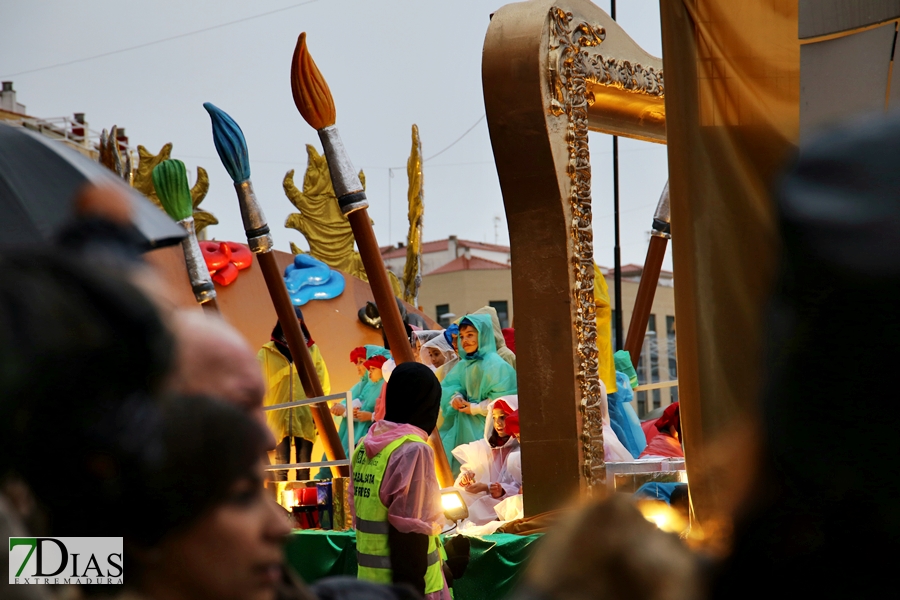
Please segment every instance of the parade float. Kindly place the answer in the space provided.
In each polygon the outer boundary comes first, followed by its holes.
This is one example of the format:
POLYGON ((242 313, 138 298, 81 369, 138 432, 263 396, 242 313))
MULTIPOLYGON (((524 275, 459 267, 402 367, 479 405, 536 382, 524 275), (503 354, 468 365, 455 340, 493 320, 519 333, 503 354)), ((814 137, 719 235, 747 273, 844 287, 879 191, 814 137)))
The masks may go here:
MULTIPOLYGON (((726 537, 736 501, 752 475, 755 413, 761 378, 762 315, 771 280, 777 243, 769 188, 812 113, 845 114, 828 99, 825 69, 801 71, 801 47, 805 65, 827 64, 826 47, 862 32, 895 30, 896 11, 868 17, 816 17, 809 2, 780 0, 764 4, 687 0, 660 3, 667 78, 661 60, 644 52, 608 14, 586 0, 534 0, 504 6, 492 14, 485 38, 482 75, 487 120, 510 232, 520 394, 525 514, 532 517, 548 514, 575 497, 599 496, 616 487, 617 475, 639 475, 641 468, 605 463, 599 383, 612 359, 608 340, 598 330, 598 294, 593 245, 589 130, 668 145, 670 180, 652 219, 653 240, 625 349, 638 357, 653 283, 671 234, 677 289, 679 391, 690 492, 692 531, 713 544, 726 537)), ((344 279, 344 291, 332 298, 304 303, 303 312, 331 368, 336 390, 347 389, 357 376, 344 357, 356 344, 383 344, 382 332, 362 324, 358 314, 368 301, 376 305, 397 363, 412 360, 395 296, 414 300, 415 249, 421 241, 421 211, 411 209, 410 259, 401 285, 392 286, 381 262, 365 209, 364 179, 354 169, 335 127, 336 116, 325 81, 315 69, 300 37, 291 72, 293 96, 306 122, 319 132, 324 154, 309 147, 309 167, 301 190, 286 176, 286 194, 299 211, 286 223, 308 237, 311 256, 344 279)), ((271 249, 268 227, 252 197, 246 154, 233 130, 217 134, 217 146, 237 188, 249 242, 225 241, 194 251, 191 241, 148 253, 148 259, 162 270, 185 308, 212 303, 255 347, 267 340, 273 323, 294 303, 284 272, 322 271, 316 263, 271 249)), ((466 598, 499 597, 509 590, 535 536, 499 534, 474 541, 472 567, 456 592, 466 598)), ((318 531, 295 535, 288 547, 288 556, 307 580, 356 570, 352 532, 318 531)), ((112 168, 153 199, 152 170, 170 157, 170 147, 156 156, 142 153, 135 175, 121 159, 106 154, 112 168)), ((208 182, 202 169, 189 195, 195 230, 212 221, 198 208, 208 182)), ((890 103, 889 84, 872 95, 883 104, 890 103)), ((421 162, 410 158, 410 173, 421 172, 421 162)), ((599 327, 609 327, 607 304, 599 327)), ((865 62, 868 50, 852 55, 865 62)), ((685 462, 664 467, 684 470, 685 462)))

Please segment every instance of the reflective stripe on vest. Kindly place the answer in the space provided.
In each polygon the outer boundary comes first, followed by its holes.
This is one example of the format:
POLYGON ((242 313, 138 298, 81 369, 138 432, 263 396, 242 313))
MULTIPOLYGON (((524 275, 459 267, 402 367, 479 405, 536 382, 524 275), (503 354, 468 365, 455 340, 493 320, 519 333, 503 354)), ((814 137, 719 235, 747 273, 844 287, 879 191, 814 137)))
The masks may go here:
MULTIPOLYGON (((389 529, 388 518, 388 510, 380 500, 380 488, 391 454, 404 443, 424 443, 422 439, 414 435, 409 435, 398 439, 391 443, 369 460, 362 442, 358 445, 353 457, 354 501, 356 512, 357 550, 358 575, 360 579, 389 584, 393 582, 392 569, 388 536, 389 529)), ((425 575, 425 594, 442 590, 444 583, 441 570, 440 539, 436 536, 429 536, 427 563, 427 569, 425 575)))
MULTIPOLYGON (((383 569, 391 569, 392 567, 390 556, 378 556, 357 552, 358 565, 364 567, 383 569)), ((427 556, 427 563, 429 566, 440 561, 442 553, 440 547, 431 552, 427 556)))

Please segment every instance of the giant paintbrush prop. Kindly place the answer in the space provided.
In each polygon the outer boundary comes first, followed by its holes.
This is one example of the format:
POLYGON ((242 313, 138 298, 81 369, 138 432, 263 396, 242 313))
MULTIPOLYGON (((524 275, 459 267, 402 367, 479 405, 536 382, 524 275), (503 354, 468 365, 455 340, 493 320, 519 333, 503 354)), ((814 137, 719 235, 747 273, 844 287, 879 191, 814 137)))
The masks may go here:
POLYGON ((654 216, 650 240, 629 327, 624 349, 629 352, 634 366, 638 365, 653 303, 670 234, 670 208, 668 180, 658 202, 654 216))
POLYGON ((219 312, 216 297, 216 290, 197 240, 193 216, 193 205, 185 167, 183 161, 170 159, 162 162, 156 166, 152 172, 152 181, 158 197, 166 213, 187 230, 188 236, 182 242, 186 266, 191 286, 197 302, 206 310, 215 313, 219 312))
MULTIPOLYGON (((235 121, 222 110, 207 102, 203 107, 209 112, 212 122, 215 147, 223 164, 234 182, 249 248, 256 256, 289 348, 296 365, 303 389, 308 398, 320 397, 325 395, 312 358, 303 335, 283 278, 275 259, 271 234, 261 207, 254 193, 251 181, 248 149, 243 133, 235 121)), ((327 404, 320 402, 312 406, 312 414, 317 430, 322 438, 326 456, 330 460, 344 460, 346 456, 327 404)), ((349 469, 345 466, 331 468, 335 476, 349 477, 349 469)))
MULTIPOLYGON (((296 107, 306 122, 318 132, 328 164, 334 190, 342 213, 346 215, 357 243, 358 248, 382 322, 382 326, 396 364, 415 361, 413 353, 387 274, 367 210, 368 202, 362 185, 344 147, 337 128, 335 105, 327 83, 307 51, 305 32, 300 35, 294 52, 291 70, 291 88, 296 107)), ((442 486, 452 486, 453 478, 440 437, 435 429, 429 439, 435 452, 437 476, 442 486)))

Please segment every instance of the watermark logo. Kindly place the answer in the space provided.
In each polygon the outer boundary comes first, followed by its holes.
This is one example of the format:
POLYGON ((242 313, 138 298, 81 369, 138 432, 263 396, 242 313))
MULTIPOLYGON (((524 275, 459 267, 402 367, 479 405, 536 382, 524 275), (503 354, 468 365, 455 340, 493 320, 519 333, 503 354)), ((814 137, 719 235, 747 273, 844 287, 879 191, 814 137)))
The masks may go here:
POLYGON ((58 538, 42 537, 10 537, 9 542, 9 585, 69 584, 123 584, 123 537, 62 537, 58 538))

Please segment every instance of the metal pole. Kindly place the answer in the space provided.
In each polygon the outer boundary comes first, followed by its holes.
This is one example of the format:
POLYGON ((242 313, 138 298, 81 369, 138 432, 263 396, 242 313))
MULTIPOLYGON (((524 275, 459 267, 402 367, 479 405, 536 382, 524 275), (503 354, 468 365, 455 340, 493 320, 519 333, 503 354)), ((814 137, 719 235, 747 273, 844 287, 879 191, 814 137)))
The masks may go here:
MULTIPOLYGON (((618 136, 613 135, 612 139, 613 165, 614 225, 614 272, 615 304, 615 330, 616 350, 623 350, 625 339, 623 321, 622 285, 621 271, 620 226, 619 203, 619 175, 618 136)), ((611 18, 616 21, 616 0, 611 0, 611 18)))

